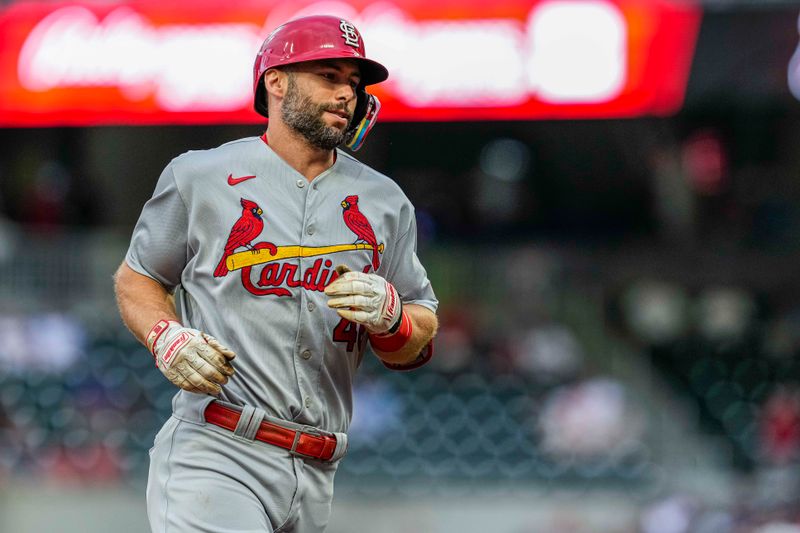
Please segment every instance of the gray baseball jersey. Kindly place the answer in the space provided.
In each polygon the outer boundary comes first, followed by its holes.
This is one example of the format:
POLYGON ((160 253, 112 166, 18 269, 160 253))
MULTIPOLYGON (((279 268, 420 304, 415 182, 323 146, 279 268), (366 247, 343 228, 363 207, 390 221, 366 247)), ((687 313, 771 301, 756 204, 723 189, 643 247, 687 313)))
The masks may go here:
MULTIPOLYGON (((183 324, 211 334, 236 352, 235 372, 218 398, 244 408, 243 420, 278 419, 337 433, 339 439, 332 463, 304 459, 275 446, 255 440, 252 423, 240 424, 233 433, 205 422, 203 414, 212 397, 180 390, 173 399, 173 417, 163 426, 150 453, 147 510, 153 532, 194 531, 199 533, 276 531, 309 533, 323 531, 329 517, 337 461, 343 452, 352 409, 352 381, 366 346, 365 330, 341 319, 328 305, 323 289, 334 277, 337 264, 376 273, 393 283, 404 302, 420 304, 434 311, 438 305, 425 272, 416 255, 416 229, 412 205, 393 182, 339 150, 334 165, 310 183, 269 149, 264 136, 234 141, 212 150, 183 153, 166 167, 135 228, 126 260, 131 268, 156 280, 175 293, 176 308, 183 324)), ((424 363, 424 356, 407 368, 424 363)))
MULTIPOLYGON (((236 352, 235 371, 219 398, 234 404, 258 407, 273 417, 314 426, 332 432, 346 432, 352 414, 352 380, 363 355, 366 342, 364 329, 342 319, 327 304, 323 289, 335 277, 334 266, 343 263, 353 269, 376 273, 393 283, 404 302, 418 304, 435 311, 438 305, 424 269, 416 256, 416 230, 413 206, 394 182, 339 150, 334 165, 310 182, 274 153, 263 136, 237 140, 210 150, 189 152, 174 159, 163 171, 152 198, 145 204, 125 259, 132 269, 154 279, 175 293, 176 307, 183 324, 211 334, 236 352)), ((208 402, 210 397, 179 390, 173 402, 174 413, 181 418, 195 418, 208 402)))

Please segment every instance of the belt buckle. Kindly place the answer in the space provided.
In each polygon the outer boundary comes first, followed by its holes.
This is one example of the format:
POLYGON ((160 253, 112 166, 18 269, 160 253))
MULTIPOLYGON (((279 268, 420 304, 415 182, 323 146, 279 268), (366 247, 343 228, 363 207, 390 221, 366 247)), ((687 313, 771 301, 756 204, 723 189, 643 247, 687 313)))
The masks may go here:
POLYGON ((307 434, 318 437, 330 437, 335 439, 334 435, 311 426, 302 426, 301 429, 295 430, 295 436, 291 447, 289 450, 290 454, 300 457, 323 461, 328 461, 328 459, 323 459, 319 457, 300 452, 296 449, 299 443, 300 438, 304 433, 307 434))

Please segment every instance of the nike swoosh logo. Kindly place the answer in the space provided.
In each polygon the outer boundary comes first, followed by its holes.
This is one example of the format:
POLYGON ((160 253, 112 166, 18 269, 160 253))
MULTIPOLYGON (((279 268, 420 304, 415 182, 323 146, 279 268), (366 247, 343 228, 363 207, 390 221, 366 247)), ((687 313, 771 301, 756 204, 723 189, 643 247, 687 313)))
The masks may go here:
POLYGON ((242 182, 256 177, 255 175, 251 175, 234 178, 232 174, 229 174, 228 178, 227 179, 227 183, 231 186, 237 185, 238 184, 242 182))

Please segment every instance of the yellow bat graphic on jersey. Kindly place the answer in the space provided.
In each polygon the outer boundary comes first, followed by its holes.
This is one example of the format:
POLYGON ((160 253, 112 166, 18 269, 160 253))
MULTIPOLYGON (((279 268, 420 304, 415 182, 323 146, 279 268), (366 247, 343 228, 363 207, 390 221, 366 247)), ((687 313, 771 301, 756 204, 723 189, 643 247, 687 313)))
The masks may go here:
MULTIPOLYGON (((229 271, 234 271, 243 268, 285 259, 311 257, 348 251, 367 250, 373 250, 373 246, 369 244, 357 243, 359 244, 344 244, 315 247, 306 247, 297 245, 285 246, 277 246, 276 254, 272 255, 268 249, 261 249, 253 251, 245 251, 236 253, 229 256, 226 261, 226 265, 229 271)), ((383 253, 385 244, 378 244, 378 252, 383 253)))

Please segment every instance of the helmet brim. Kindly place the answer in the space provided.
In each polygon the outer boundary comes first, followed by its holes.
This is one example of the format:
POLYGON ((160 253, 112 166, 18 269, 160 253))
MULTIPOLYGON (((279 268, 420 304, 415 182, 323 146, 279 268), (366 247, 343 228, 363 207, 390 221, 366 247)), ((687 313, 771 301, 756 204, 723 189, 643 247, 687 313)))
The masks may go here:
POLYGON ((364 58, 357 58, 361 72, 361 86, 367 86, 383 82, 387 80, 389 76, 388 70, 381 64, 370 59, 364 58))

